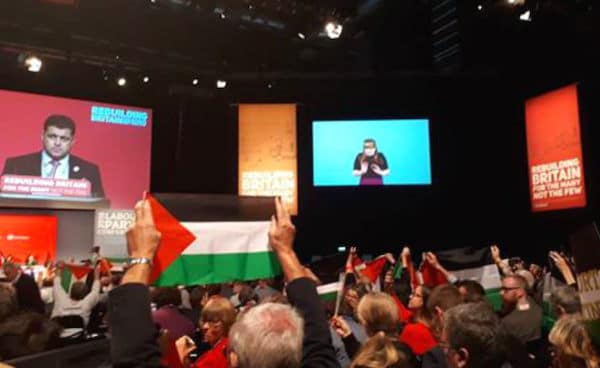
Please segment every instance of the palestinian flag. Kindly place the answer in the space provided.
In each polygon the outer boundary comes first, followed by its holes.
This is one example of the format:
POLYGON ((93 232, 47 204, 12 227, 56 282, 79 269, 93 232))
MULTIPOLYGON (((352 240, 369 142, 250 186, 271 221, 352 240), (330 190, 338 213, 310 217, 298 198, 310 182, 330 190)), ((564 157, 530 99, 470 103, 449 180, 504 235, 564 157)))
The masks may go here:
POLYGON ((373 284, 378 281, 380 275, 387 264, 388 260, 385 256, 380 256, 373 261, 361 263, 354 267, 356 272, 363 276, 367 277, 373 284))
POLYGON ((421 277, 421 284, 426 286, 432 289, 437 286, 448 283, 447 279, 443 273, 434 267, 428 262, 425 260, 425 256, 423 254, 423 260, 420 266, 419 270, 421 277))
POLYGON ((441 265, 453 274, 460 280, 474 280, 480 283, 484 288, 488 299, 497 311, 501 308, 502 301, 500 290, 502 284, 499 271, 492 259, 489 247, 481 248, 464 247, 445 251, 435 252, 437 258, 441 265))
POLYGON ((86 265, 82 265, 66 264, 63 270, 61 281, 61 285, 68 295, 70 291, 71 285, 76 282, 80 281, 85 282, 88 273, 93 269, 86 265))
POLYGON ((280 266, 275 255, 269 247, 268 232, 271 217, 275 211, 272 198, 242 197, 223 195, 152 194, 148 195, 157 229, 162 233, 162 239, 156 254, 151 279, 157 286, 196 285, 206 285, 241 280, 252 280, 273 277, 280 273, 280 266))
POLYGON ((336 301, 338 293, 342 290, 342 286, 341 282, 336 282, 327 284, 317 286, 317 292, 320 298, 324 301, 336 301))

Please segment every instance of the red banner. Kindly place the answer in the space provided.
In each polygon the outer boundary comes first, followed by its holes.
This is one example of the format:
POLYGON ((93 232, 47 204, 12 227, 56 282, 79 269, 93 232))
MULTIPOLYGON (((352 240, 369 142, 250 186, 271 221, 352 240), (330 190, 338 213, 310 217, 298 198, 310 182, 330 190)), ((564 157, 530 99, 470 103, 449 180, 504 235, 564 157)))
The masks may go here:
POLYGON ((572 85, 529 100, 526 104, 526 123, 529 169, 531 203, 533 212, 586 207, 586 197, 581 139, 577 86, 572 85))
POLYGON ((28 256, 33 256, 38 264, 43 264, 48 259, 54 260, 56 256, 56 248, 57 218, 53 216, 36 216, 14 215, 0 215, 0 252, 5 257, 12 257, 16 263, 25 263, 28 256))

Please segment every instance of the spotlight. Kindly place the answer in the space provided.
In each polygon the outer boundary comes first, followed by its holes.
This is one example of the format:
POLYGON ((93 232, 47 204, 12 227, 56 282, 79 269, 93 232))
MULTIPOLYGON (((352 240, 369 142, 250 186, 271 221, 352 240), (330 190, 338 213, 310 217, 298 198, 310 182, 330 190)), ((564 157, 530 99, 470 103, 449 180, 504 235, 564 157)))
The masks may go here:
POLYGON ((515 4, 516 0, 508 0, 508 3, 511 4, 515 4))
POLYGON ((149 83, 150 82, 150 78, 148 76, 144 76, 143 78, 143 82, 145 83, 149 83))
POLYGON ((340 38, 341 35, 343 30, 343 26, 337 22, 328 22, 325 26, 325 31, 327 35, 330 39, 336 39, 340 38))
POLYGON ((302 33, 298 33, 298 37, 303 40, 307 39, 306 38, 306 36, 302 33))
POLYGON ((117 83, 120 87, 124 87, 126 85, 127 81, 125 77, 120 77, 119 79, 118 77, 117 83))
POLYGON ((222 89, 226 88, 227 84, 227 81, 223 80, 217 80, 216 85, 217 88, 222 89))
POLYGON ((198 85, 199 81, 198 79, 193 79, 192 84, 194 85, 198 85))
POLYGON ((226 19, 226 14, 225 13, 221 13, 220 16, 221 19, 226 19))
POLYGON ((272 89, 273 85, 272 83, 268 83, 267 86, 268 89, 272 89))
POLYGON ((43 64, 42 60, 37 57, 33 56, 32 56, 25 58, 24 64, 29 72, 33 72, 35 73, 40 72, 41 69, 43 64))
POLYGON ((531 12, 532 11, 528 10, 526 11, 519 16, 521 17, 519 17, 521 21, 530 22, 532 21, 531 12))
POLYGON ((479 4, 477 7, 478 12, 479 11, 482 11, 483 9, 483 5, 479 4))

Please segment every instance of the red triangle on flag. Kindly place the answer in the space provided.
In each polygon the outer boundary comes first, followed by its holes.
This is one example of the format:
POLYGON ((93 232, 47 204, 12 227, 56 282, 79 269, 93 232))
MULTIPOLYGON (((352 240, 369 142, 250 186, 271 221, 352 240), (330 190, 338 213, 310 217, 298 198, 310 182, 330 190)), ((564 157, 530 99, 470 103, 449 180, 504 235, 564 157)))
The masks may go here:
POLYGON ((157 280, 164 270, 166 270, 196 238, 189 230, 182 226, 178 220, 155 198, 151 195, 147 195, 147 199, 150 203, 156 228, 161 234, 161 240, 157 251, 153 261, 154 265, 150 278, 151 283, 157 280))
POLYGON ((426 287, 433 288, 437 286, 448 283, 448 281, 444 274, 429 263, 429 262, 425 261, 421 264, 420 270, 423 280, 423 285, 428 286, 426 287))
POLYGON ((69 264, 65 265, 71 273, 71 274, 75 276, 76 279, 81 279, 85 277, 89 272, 92 268, 86 265, 78 265, 69 264))
POLYGON ((379 257, 372 261, 365 264, 366 266, 365 268, 359 271, 362 275, 368 278, 372 283, 376 282, 383 270, 385 266, 388 261, 386 257, 379 257))
POLYGON ((111 262, 104 258, 103 258, 99 260, 100 266, 100 270, 101 274, 106 274, 110 271, 113 266, 111 262))

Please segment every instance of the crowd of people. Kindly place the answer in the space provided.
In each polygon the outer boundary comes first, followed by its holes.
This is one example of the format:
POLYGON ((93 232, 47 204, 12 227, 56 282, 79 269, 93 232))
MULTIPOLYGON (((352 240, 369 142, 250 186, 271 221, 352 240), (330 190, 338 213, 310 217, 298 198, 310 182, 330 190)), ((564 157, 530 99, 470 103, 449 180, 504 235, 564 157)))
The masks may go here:
POLYGON ((581 318, 581 303, 571 262, 565 255, 552 251, 550 256, 560 275, 554 279, 543 267, 501 258, 499 246, 491 246, 491 256, 502 276, 500 292, 503 306, 495 308, 488 298, 484 287, 476 280, 461 280, 443 266, 434 253, 424 253, 424 261, 443 275, 444 283, 426 284, 414 272, 409 248, 403 249, 397 261, 407 272, 394 276, 394 258, 389 253, 380 259, 388 265, 375 280, 357 265, 357 249, 350 249, 337 302, 325 302, 317 293, 318 277, 299 260, 294 250, 295 226, 278 198, 269 233, 270 245, 282 267, 283 277, 278 280, 237 281, 231 284, 155 288, 149 284, 153 259, 161 237, 154 224, 149 203, 143 200, 135 208, 135 222, 127 234, 128 250, 132 262, 122 275, 107 273, 97 261, 85 280, 71 283, 66 289, 63 277, 66 267, 61 261, 37 281, 13 263, 4 263, 5 283, 0 284, 0 359, 4 360, 56 348, 102 334, 110 339, 110 359, 114 367, 219 367, 246 368, 320 367, 385 368, 483 367, 488 368, 548 367, 571 368, 600 366, 599 350, 581 318))

